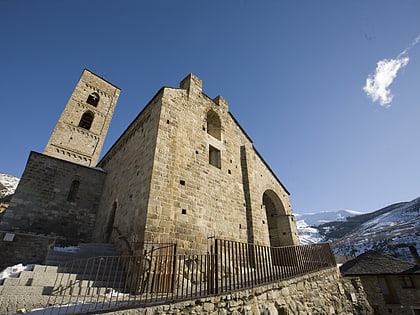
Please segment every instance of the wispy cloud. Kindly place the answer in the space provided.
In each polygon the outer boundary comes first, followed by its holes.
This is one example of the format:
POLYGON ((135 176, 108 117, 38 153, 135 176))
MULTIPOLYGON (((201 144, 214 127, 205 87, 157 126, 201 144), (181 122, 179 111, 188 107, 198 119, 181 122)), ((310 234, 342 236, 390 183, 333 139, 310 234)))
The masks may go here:
POLYGON ((399 70, 407 65, 409 61, 409 57, 403 57, 405 58, 393 59, 384 59, 378 62, 377 65, 375 74, 370 74, 366 80, 366 84, 363 89, 367 94, 374 102, 379 101, 380 105, 386 107, 390 106, 391 101, 392 103, 393 96, 390 90, 390 86, 393 82, 396 77, 399 70))
POLYGON ((385 59, 378 61, 375 73, 374 74, 370 74, 366 80, 366 83, 363 89, 366 93, 374 102, 378 101, 380 105, 385 107, 389 107, 392 101, 393 97, 390 88, 391 85, 397 76, 399 70, 403 69, 409 63, 408 51, 420 42, 420 34, 410 43, 410 45, 406 48, 394 59, 385 59))

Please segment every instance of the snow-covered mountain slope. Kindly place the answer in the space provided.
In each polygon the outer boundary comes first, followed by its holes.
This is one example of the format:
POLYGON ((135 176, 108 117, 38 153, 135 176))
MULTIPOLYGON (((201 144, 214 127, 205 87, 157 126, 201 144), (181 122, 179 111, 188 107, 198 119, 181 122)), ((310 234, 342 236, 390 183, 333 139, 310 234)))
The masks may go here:
POLYGON ((319 230, 315 227, 308 225, 304 219, 300 220, 296 220, 297 228, 301 244, 310 244, 322 242, 324 238, 319 232, 319 230))
POLYGON ((356 212, 351 211, 349 216, 343 218, 342 211, 330 212, 329 216, 325 213, 307 215, 296 215, 298 230, 302 244, 330 241, 335 253, 348 256, 356 254, 358 255, 370 250, 377 250, 407 260, 412 259, 408 249, 408 245, 420 246, 420 197, 410 202, 404 202, 391 205, 377 211, 355 215, 350 215, 356 212))
POLYGON ((295 214, 297 225, 298 232, 300 239, 301 244, 305 244, 318 243, 323 241, 325 237, 324 235, 320 233, 320 229, 316 228, 320 225, 331 222, 341 222, 346 221, 348 217, 364 214, 364 212, 355 211, 351 210, 340 210, 336 211, 325 211, 317 213, 299 214, 295 214))
POLYGON ((12 175, 1 173, 0 174, 0 198, 10 195, 14 193, 19 182, 19 178, 16 177, 12 175))
POLYGON ((347 217, 350 217, 356 215, 364 214, 365 212, 356 211, 352 210, 339 210, 337 211, 324 211, 316 213, 300 214, 296 214, 295 216, 297 220, 304 220, 308 225, 313 226, 317 226, 327 222, 336 221, 345 221, 347 217))
POLYGON ((420 197, 410 202, 404 203, 397 207, 390 207, 390 211, 381 214, 365 222, 351 232, 339 239, 331 242, 335 252, 344 255, 354 254, 358 255, 369 250, 376 250, 408 260, 412 259, 407 246, 413 245, 418 248, 420 245, 420 197))

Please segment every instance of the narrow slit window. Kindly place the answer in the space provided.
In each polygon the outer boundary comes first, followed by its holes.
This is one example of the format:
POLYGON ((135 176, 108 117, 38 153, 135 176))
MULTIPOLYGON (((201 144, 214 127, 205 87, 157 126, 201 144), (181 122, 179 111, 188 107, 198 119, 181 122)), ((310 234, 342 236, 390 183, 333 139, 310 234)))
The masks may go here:
POLYGON ((96 107, 98 105, 99 99, 100 99, 98 94, 94 92, 95 93, 91 93, 88 97, 87 101, 86 102, 91 105, 96 107))
POLYGON ((72 202, 74 202, 76 199, 78 192, 80 184, 81 183, 77 180, 74 180, 71 184, 69 192, 67 197, 67 201, 72 202))

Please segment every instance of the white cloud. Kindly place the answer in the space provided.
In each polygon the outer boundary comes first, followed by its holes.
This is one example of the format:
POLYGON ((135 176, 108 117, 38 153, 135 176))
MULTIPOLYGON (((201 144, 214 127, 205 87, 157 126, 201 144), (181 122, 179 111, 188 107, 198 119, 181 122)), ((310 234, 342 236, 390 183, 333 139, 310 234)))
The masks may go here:
POLYGON ((420 43, 420 34, 409 44, 409 46, 402 51, 395 59, 386 59, 380 60, 377 64, 376 70, 375 74, 370 74, 366 80, 366 85, 362 88, 366 93, 374 102, 379 101, 380 105, 385 107, 389 107, 391 102, 392 102, 393 96, 391 92, 390 87, 397 75, 399 70, 403 68, 408 64, 409 60, 408 53, 410 49, 411 49, 419 43, 420 43))
POLYGON ((374 75, 370 74, 366 80, 366 85, 362 88, 367 94, 374 102, 379 101, 380 105, 386 107, 390 106, 391 101, 392 103, 393 96, 390 90, 390 86, 393 82, 396 77, 399 70, 403 68, 407 65, 409 61, 409 57, 403 57, 396 59, 386 59, 380 60, 377 64, 376 71, 374 75))
POLYGON ((420 42, 420 35, 418 35, 410 44, 407 48, 400 53, 397 58, 399 58, 408 53, 409 50, 415 46, 420 42))

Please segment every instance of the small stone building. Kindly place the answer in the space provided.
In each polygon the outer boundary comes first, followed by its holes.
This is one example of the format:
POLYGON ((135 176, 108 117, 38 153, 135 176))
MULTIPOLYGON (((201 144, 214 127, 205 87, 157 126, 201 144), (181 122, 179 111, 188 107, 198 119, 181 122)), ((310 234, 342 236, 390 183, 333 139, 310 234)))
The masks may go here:
POLYGON ((215 237, 272 246, 297 245, 299 240, 287 190, 254 147, 252 141, 229 111, 227 102, 221 95, 211 99, 202 90, 202 80, 191 74, 181 81, 179 88, 162 87, 98 163, 100 153, 121 89, 89 71, 84 70, 43 153, 31 152, 22 179, 0 225, 0 230, 41 234, 73 242, 81 241, 113 242, 121 253, 134 253, 134 244, 157 243, 176 243, 182 251, 206 251, 209 238, 215 237))
POLYGON ((387 314, 416 315, 420 314, 420 261, 417 254, 413 254, 418 264, 413 264, 379 252, 367 252, 354 259, 347 262, 340 267, 340 270, 346 278, 360 278, 367 296, 369 302, 375 310, 375 314, 387 314))

